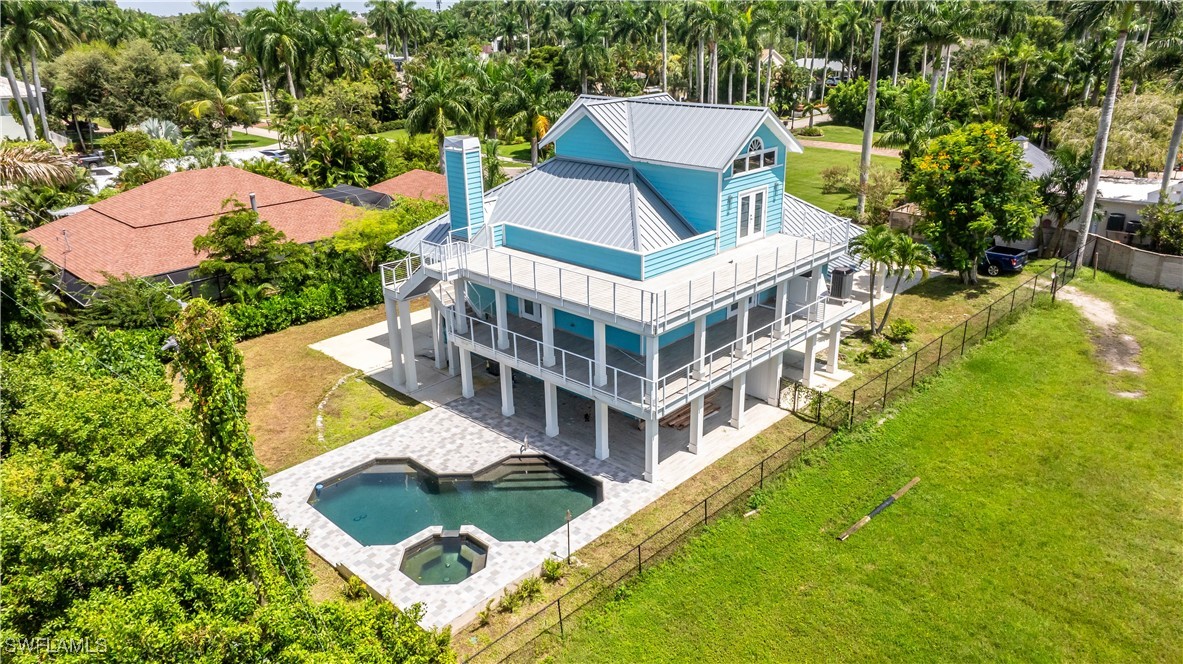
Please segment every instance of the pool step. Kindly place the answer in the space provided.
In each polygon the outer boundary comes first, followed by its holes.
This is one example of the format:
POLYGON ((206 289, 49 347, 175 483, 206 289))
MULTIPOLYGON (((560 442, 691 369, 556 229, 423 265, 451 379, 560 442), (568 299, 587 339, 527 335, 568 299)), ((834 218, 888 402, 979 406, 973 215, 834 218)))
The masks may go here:
POLYGON ((529 472, 515 472, 495 481, 494 486, 499 489, 513 489, 568 488, 572 486, 570 481, 562 475, 552 471, 538 470, 529 472))

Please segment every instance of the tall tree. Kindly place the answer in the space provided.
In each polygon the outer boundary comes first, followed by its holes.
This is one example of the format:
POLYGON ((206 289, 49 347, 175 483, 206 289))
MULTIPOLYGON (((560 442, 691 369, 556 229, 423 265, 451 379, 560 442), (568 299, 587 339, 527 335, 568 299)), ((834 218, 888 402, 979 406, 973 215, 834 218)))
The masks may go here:
POLYGON ((257 99, 253 77, 250 73, 234 74, 220 53, 210 52, 197 60, 177 84, 173 91, 173 95, 182 110, 197 119, 210 118, 214 126, 219 129, 219 144, 224 148, 233 124, 246 124, 253 116, 250 104, 257 99))
POLYGON ((587 94, 589 87, 589 77, 598 74, 608 61, 608 50, 606 44, 609 32, 598 18, 586 16, 572 18, 566 37, 565 56, 569 68, 578 71, 582 94, 587 94))
POLYGON ((932 263, 932 256, 927 246, 915 241, 908 235, 904 233, 893 233, 893 238, 887 258, 887 272, 884 276, 885 280, 894 273, 895 281, 891 291, 887 305, 876 330, 876 334, 882 334, 886 326, 896 296, 904 279, 912 279, 918 272, 925 280, 928 276, 928 269, 932 263))
POLYGON ((72 28, 74 7, 68 3, 54 2, 50 0, 12 0, 4 4, 4 10, 0 15, 0 23, 5 29, 4 36, 10 40, 5 49, 13 48, 18 59, 25 57, 29 59, 32 77, 32 86, 26 78, 27 99, 35 101, 44 137, 48 140, 50 134, 44 93, 40 76, 39 57, 51 55, 58 49, 74 41, 75 35, 72 28))
MULTIPOLYGON (((871 149, 875 125, 880 46, 880 40, 884 18, 884 14, 877 10, 874 19, 871 69, 867 97, 867 106, 864 121, 860 164, 858 197, 857 202, 857 214, 861 218, 865 212, 866 200, 866 189, 871 160, 871 149)), ((889 12, 891 5, 886 5, 884 9, 889 12)))
POLYGON ((872 331, 877 330, 874 303, 876 287, 876 280, 880 273, 880 266, 888 267, 892 260, 892 253, 896 236, 891 231, 887 224, 876 224, 867 229, 863 234, 851 239, 849 244, 851 253, 868 263, 868 269, 870 280, 870 327, 872 331))
POLYGON ((412 132, 429 134, 436 138, 439 155, 441 173, 446 171, 443 148, 444 139, 448 132, 467 123, 471 115, 467 99, 472 90, 468 82, 459 78, 455 68, 449 61, 441 59, 429 64, 423 69, 409 75, 411 93, 408 100, 407 126, 412 132))
POLYGON ((186 25, 189 36, 197 46, 205 50, 220 52, 230 47, 235 41, 238 19, 237 15, 229 11, 229 4, 227 0, 214 0, 206 3, 199 0, 194 3, 196 12, 187 16, 186 25))
POLYGON ((286 78, 289 94, 298 98, 296 81, 302 60, 306 58, 309 47, 309 33, 298 6, 298 0, 277 0, 273 9, 258 8, 248 11, 244 20, 244 46, 257 56, 259 62, 273 71, 282 71, 286 78))
POLYGON ((1077 266, 1082 264, 1094 212, 1099 181, 1104 162, 1119 84, 1122 60, 1129 32, 1138 4, 1136 0, 1075 0, 1069 7, 1067 25, 1070 31, 1079 33, 1091 29, 1097 29, 1111 21, 1116 21, 1117 32, 1104 100, 1102 104, 1097 132, 1094 143, 1089 176, 1086 187, 1085 199, 1081 209, 1080 221, 1074 261, 1077 266))
POLYGON ((551 75, 547 72, 540 72, 526 67, 507 82, 504 98, 498 110, 507 115, 511 125, 518 128, 524 128, 524 135, 528 137, 531 145, 531 165, 536 166, 538 162, 538 144, 547 132, 553 119, 558 117, 571 102, 571 95, 564 91, 552 91, 551 75))
POLYGON ((1063 231, 1067 223, 1078 215, 1083 205, 1084 195, 1084 186, 1090 171, 1090 155, 1086 152, 1078 152, 1062 147, 1051 153, 1053 169, 1038 179, 1038 191, 1041 199, 1055 225, 1053 237, 1044 245, 1042 253, 1044 257, 1060 255, 1062 249, 1063 231))

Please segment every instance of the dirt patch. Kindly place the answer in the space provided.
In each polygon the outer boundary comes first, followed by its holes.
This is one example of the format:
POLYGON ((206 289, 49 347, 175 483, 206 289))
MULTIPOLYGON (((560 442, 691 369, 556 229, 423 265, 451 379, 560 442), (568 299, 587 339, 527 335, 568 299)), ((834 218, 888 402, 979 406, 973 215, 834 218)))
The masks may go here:
MULTIPOLYGON (((1108 367, 1108 372, 1114 374, 1124 372, 1139 374, 1144 372, 1138 361, 1140 347, 1137 341, 1132 335, 1121 333, 1118 328, 1120 321, 1111 304, 1103 300, 1067 286, 1058 291, 1059 295, 1076 306, 1094 326, 1093 342, 1098 356, 1108 367)), ((1141 393, 1134 392, 1124 392, 1117 395, 1126 398, 1139 398, 1141 393)))

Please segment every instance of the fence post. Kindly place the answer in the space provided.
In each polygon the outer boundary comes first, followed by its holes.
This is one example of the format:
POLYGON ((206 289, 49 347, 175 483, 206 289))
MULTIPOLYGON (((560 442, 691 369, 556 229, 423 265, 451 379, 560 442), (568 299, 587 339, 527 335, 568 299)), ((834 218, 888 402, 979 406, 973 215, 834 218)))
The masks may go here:
POLYGON ((936 366, 939 369, 943 353, 943 340, 947 333, 946 334, 942 334, 940 338, 939 337, 938 355, 936 366))
POLYGON ((565 633, 563 621, 563 615, 561 603, 561 595, 557 601, 558 613, 559 617, 560 635, 561 639, 565 639, 565 633))
POLYGON ((883 408, 886 409, 887 402, 887 398, 889 386, 889 378, 891 367, 890 367, 883 373, 885 382, 883 400, 883 408))
POLYGON ((964 322, 963 331, 963 337, 960 350, 960 355, 963 356, 964 354, 964 350, 966 341, 968 326, 968 319, 964 322))
POLYGON ((762 459, 760 463, 760 479, 759 486, 762 490, 764 483, 764 460, 762 459))
POLYGON ((641 554, 641 548, 642 544, 640 542, 636 548, 637 552, 638 574, 640 574, 642 569, 641 554))
POLYGON ((849 411, 848 426, 853 426, 853 420, 855 413, 855 408, 857 393, 857 388, 852 394, 849 411))
POLYGON ((911 381, 910 387, 915 387, 915 382, 916 374, 918 365, 919 351, 914 354, 914 363, 911 381))
POLYGON ((992 317, 992 309, 993 303, 991 303, 988 308, 988 313, 984 336, 988 335, 989 330, 992 317))

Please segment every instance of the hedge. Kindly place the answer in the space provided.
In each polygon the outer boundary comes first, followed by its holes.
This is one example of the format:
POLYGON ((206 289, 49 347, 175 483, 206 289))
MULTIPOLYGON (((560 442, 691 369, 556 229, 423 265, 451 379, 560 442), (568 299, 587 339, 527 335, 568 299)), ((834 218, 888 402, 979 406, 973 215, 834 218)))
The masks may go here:
POLYGON ((226 305, 223 309, 238 340, 244 340, 285 329, 291 326, 331 317, 349 311, 381 303, 383 299, 380 275, 375 273, 356 280, 345 282, 331 282, 307 288, 295 293, 285 293, 250 304, 235 303, 226 305))

